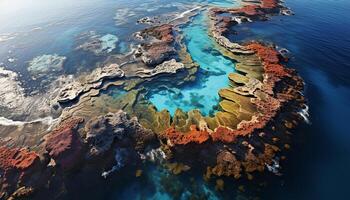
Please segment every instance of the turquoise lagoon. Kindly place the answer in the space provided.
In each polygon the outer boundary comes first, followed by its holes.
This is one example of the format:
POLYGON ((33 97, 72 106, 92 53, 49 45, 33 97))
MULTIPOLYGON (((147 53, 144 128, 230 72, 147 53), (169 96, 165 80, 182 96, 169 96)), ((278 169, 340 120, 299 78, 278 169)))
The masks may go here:
POLYGON ((155 105, 158 110, 166 109, 173 115, 178 107, 182 109, 182 110, 187 111, 194 109, 199 109, 203 115, 213 114, 218 104, 219 98, 218 91, 222 88, 227 87, 229 83, 228 74, 234 71, 234 62, 220 54, 215 48, 215 41, 208 34, 208 25, 206 17, 206 13, 201 13, 194 17, 193 21, 182 29, 186 45, 189 53, 194 61, 199 64, 200 67, 197 73, 195 82, 187 84, 180 88, 167 88, 162 90, 160 89, 150 95, 149 100, 155 105))

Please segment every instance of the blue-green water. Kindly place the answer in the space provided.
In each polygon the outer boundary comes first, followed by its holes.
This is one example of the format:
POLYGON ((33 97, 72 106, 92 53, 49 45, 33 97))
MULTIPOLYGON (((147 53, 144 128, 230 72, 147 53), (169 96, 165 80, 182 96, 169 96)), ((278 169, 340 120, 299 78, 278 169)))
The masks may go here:
POLYGON ((201 113, 205 115, 211 114, 219 102, 218 90, 225 87, 229 84, 228 74, 234 71, 234 65, 233 61, 221 55, 215 48, 215 41, 208 35, 208 31, 206 13, 202 13, 197 16, 194 19, 191 23, 182 29, 184 35, 184 39, 188 49, 188 51, 194 61, 199 64, 200 68, 198 72, 196 82, 188 84, 181 88, 173 90, 161 90, 151 95, 150 100, 157 108, 159 110, 167 109, 173 115, 177 108, 181 108, 182 110, 187 111, 194 109, 200 109, 201 113))

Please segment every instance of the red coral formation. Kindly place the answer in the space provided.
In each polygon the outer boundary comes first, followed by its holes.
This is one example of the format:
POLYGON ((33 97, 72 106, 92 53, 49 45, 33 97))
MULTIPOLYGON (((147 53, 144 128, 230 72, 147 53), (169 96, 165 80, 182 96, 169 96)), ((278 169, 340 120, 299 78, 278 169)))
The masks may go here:
POLYGON ((215 129, 215 130, 211 135, 213 141, 220 141, 226 143, 233 143, 237 136, 235 132, 231 129, 227 128, 228 127, 219 126, 219 127, 215 129))
POLYGON ((57 164, 58 164, 64 169, 70 169, 76 165, 80 158, 82 152, 83 146, 80 136, 76 131, 76 129, 80 123, 84 120, 81 118, 72 118, 72 119, 62 122, 59 127, 50 134, 47 139, 45 147, 51 158, 53 158, 57 164))
POLYGON ((279 77, 288 76, 289 73, 285 70, 285 69, 280 63, 279 55, 280 55, 278 51, 271 47, 268 47, 263 45, 259 43, 252 43, 247 46, 251 50, 255 51, 264 64, 264 69, 265 73, 273 74, 279 77))
POLYGON ((194 143, 201 144, 208 140, 209 138, 209 134, 207 131, 199 130, 197 129, 196 125, 191 125, 190 127, 190 131, 185 133, 177 131, 176 131, 174 127, 171 127, 169 128, 165 131, 165 135, 170 141, 173 145, 185 145, 190 143, 194 143))
POLYGON ((252 43, 248 45, 248 48, 255 51, 260 58, 265 62, 270 63, 279 63, 279 61, 280 61, 278 56, 279 54, 275 49, 264 46, 262 44, 258 43, 252 43))
POLYGON ((259 10, 260 6, 256 5, 247 5, 234 11, 232 12, 235 13, 242 13, 246 15, 247 16, 254 16, 264 14, 259 10))

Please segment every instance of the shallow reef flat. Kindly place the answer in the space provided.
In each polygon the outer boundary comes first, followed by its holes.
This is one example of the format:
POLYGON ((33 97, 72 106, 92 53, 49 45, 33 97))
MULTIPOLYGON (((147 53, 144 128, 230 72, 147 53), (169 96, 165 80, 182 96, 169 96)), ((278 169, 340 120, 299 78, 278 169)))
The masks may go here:
MULTIPOLYGON (((278 175, 280 164, 285 158, 284 152, 290 148, 291 132, 304 118, 298 112, 305 108, 306 101, 302 93, 304 88, 303 81, 294 70, 287 67, 288 58, 273 45, 258 41, 238 43, 227 38, 228 33, 237 25, 256 21, 267 20, 275 15, 288 15, 292 13, 280 0, 242 0, 240 7, 197 7, 166 24, 158 24, 137 32, 133 36, 137 42, 129 53, 122 55, 111 55, 95 69, 75 77, 64 76, 54 83, 54 89, 43 97, 25 96, 22 87, 16 83, 16 73, 0 68, 0 83, 7 84, 10 91, 1 103, 11 105, 11 109, 7 109, 8 118, 12 117, 9 110, 14 109, 20 114, 22 110, 20 104, 31 105, 35 102, 46 102, 40 106, 44 110, 39 117, 44 120, 30 121, 37 116, 34 107, 25 118, 26 122, 11 120, 5 118, 1 120, 0 159, 0 197, 5 199, 42 198, 49 194, 55 198, 63 198, 71 192, 70 187, 77 177, 83 177, 84 182, 94 182, 98 185, 108 184, 101 177, 114 179, 118 176, 118 171, 126 168, 134 172, 137 177, 143 174, 141 168, 147 162, 153 162, 174 175, 195 171, 201 173, 205 181, 215 180, 217 190, 224 190, 224 181, 221 177, 251 180, 260 173, 269 171, 278 175), (203 114, 200 108, 185 111, 180 106, 172 114, 166 109, 160 110, 149 100, 154 88, 162 88, 180 94, 175 89, 187 84, 195 83, 202 66, 195 61, 190 52, 183 34, 184 26, 193 22, 192 18, 205 13, 207 20, 202 21, 208 29, 206 32, 215 43, 211 52, 231 61, 232 71, 226 71, 223 82, 227 85, 216 91, 211 91, 220 97, 214 112, 203 114), (18 98, 17 103, 11 101, 14 97, 18 98), (55 116, 49 121, 47 116, 55 116)), ((97 54, 115 48, 109 41, 118 41, 115 37, 108 36, 100 38, 94 37, 79 47, 90 52, 91 47, 98 46, 97 54)), ((41 67, 34 67, 43 60, 38 58, 32 65, 35 74, 42 74, 41 67)), ((56 56, 51 59, 58 66, 63 62, 64 58, 56 56)))

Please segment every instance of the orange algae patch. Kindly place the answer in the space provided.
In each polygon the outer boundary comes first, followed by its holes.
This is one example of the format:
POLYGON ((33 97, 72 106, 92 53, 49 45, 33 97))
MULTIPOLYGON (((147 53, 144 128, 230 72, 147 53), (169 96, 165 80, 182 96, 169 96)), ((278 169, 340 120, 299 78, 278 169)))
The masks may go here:
POLYGON ((256 52, 259 58, 263 61, 265 73, 270 73, 280 77, 286 76, 290 75, 280 63, 279 54, 274 48, 264 46, 264 45, 257 43, 253 43, 246 46, 250 49, 256 52))
POLYGON ((177 130, 173 127, 168 128, 165 132, 166 137, 170 140, 172 144, 183 145, 188 144, 192 142, 194 143, 201 144, 205 142, 209 139, 209 134, 207 131, 203 130, 198 130, 196 125, 191 125, 190 127, 190 131, 189 131, 185 133, 177 131, 175 131, 177 130))
POLYGON ((278 7, 278 0, 262 0, 261 2, 261 6, 262 8, 271 9, 278 7))
POLYGON ((237 136, 235 132, 232 130, 228 128, 221 126, 217 128, 216 129, 211 135, 213 141, 221 141, 226 143, 230 143, 234 141, 235 140, 237 136))

